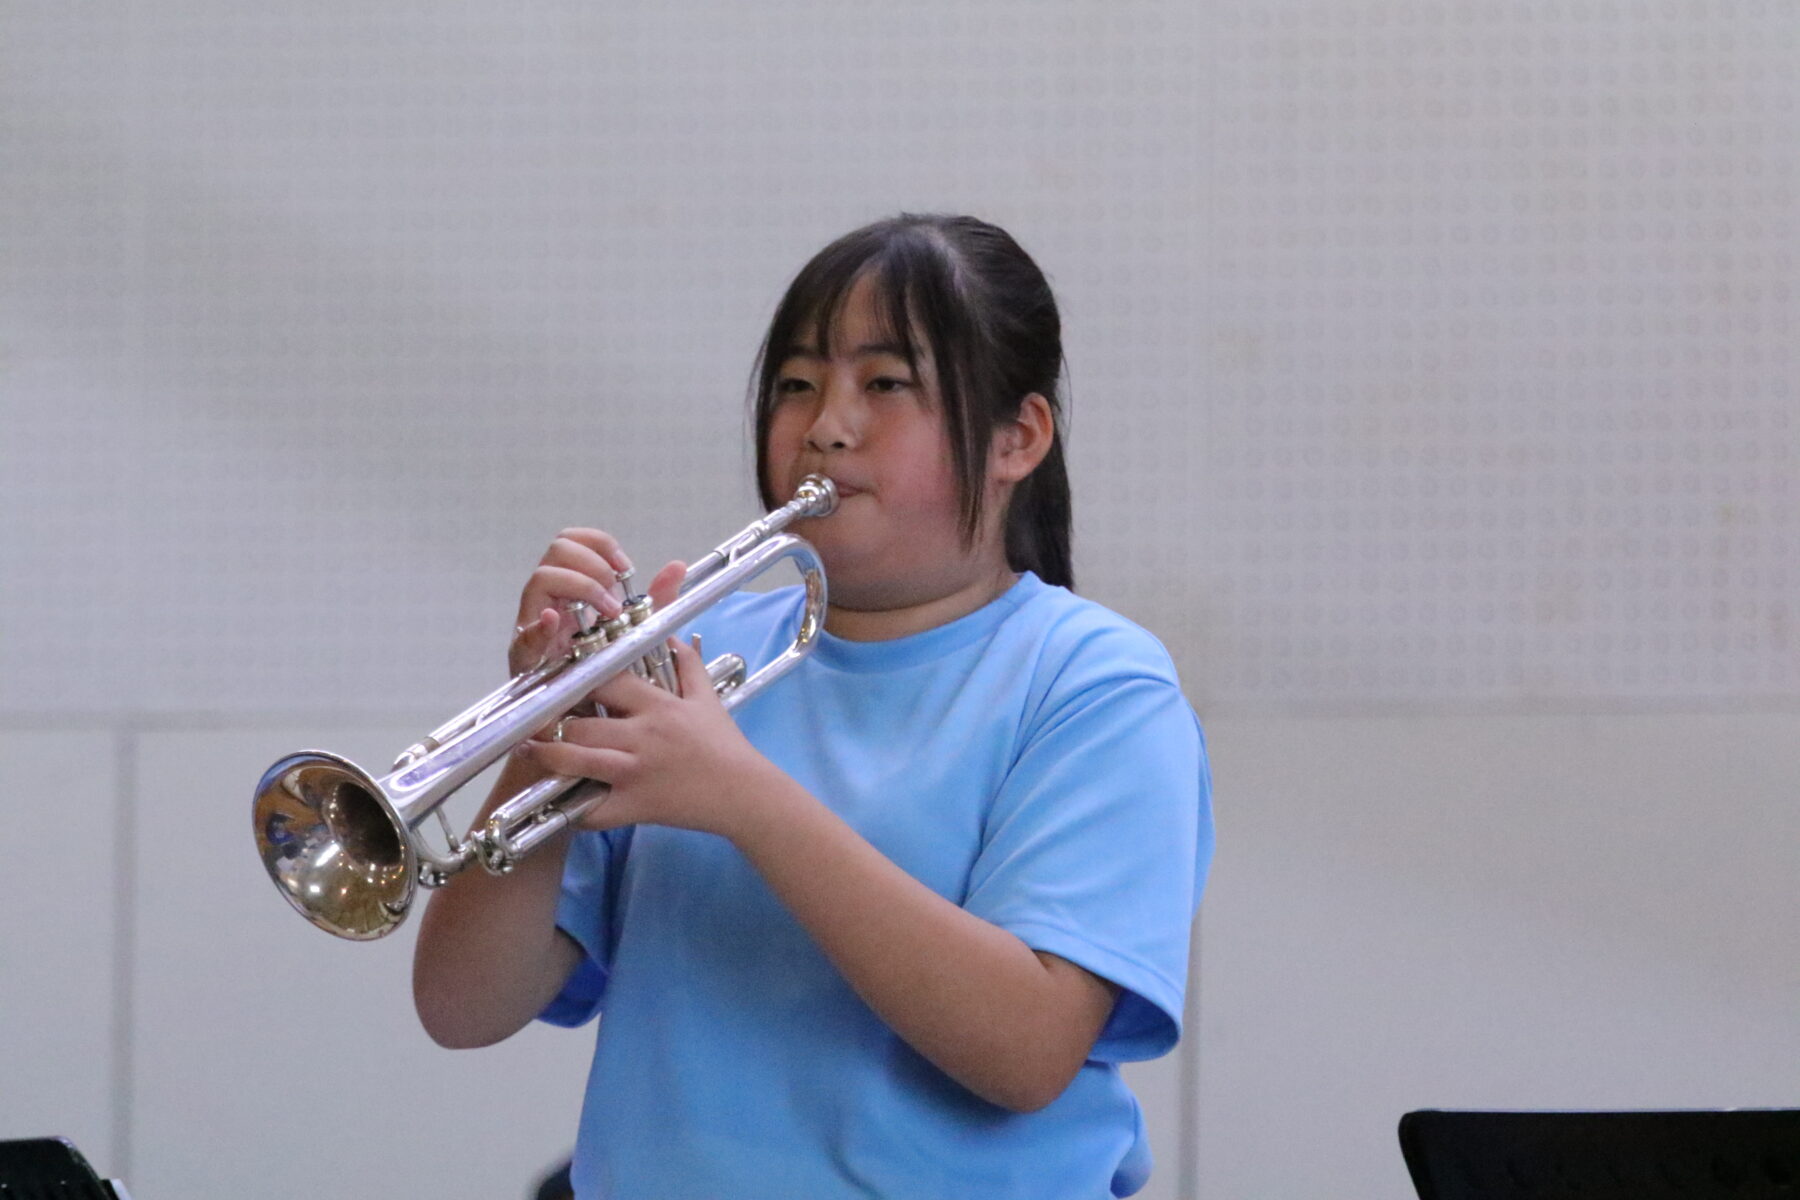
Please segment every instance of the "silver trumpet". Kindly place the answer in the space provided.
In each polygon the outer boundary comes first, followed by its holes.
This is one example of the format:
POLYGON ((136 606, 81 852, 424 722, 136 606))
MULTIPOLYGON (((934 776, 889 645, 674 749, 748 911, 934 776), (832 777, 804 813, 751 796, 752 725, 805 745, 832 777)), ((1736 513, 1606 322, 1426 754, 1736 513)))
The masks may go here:
POLYGON ((312 749, 285 756, 263 773, 253 803, 253 830, 264 866, 287 901, 313 924, 341 937, 366 941, 386 935, 405 919, 418 886, 437 887, 474 862, 499 875, 606 797, 607 784, 568 777, 546 777, 503 802, 477 830, 459 838, 439 810, 453 792, 532 735, 579 706, 594 689, 622 672, 633 671, 673 690, 676 682, 666 639, 705 610, 786 559, 801 571, 805 602, 797 633, 785 652, 748 677, 743 657, 727 653, 707 665, 708 676, 728 710, 742 704, 801 662, 815 645, 823 626, 827 597, 824 567, 810 543, 784 530, 797 519, 828 516, 837 506, 836 490, 829 478, 806 477, 790 502, 745 528, 690 568, 678 598, 655 612, 648 597, 628 597, 621 615, 579 633, 567 656, 521 673, 402 753, 387 774, 376 777, 342 756, 312 749), (448 849, 436 852, 419 836, 418 825, 437 812, 448 849))

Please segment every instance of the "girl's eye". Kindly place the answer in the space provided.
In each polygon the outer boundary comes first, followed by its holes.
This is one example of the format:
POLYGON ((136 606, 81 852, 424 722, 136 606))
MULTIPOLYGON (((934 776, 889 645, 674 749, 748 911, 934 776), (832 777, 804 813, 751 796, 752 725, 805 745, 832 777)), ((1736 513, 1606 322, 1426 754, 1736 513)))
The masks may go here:
POLYGON ((883 394, 887 394, 904 390, 912 386, 911 380, 888 376, 880 376, 871 380, 869 384, 870 390, 883 394))
POLYGON ((809 380, 796 377, 784 377, 779 379, 776 385, 776 393, 786 395, 793 394, 810 389, 811 385, 809 380))

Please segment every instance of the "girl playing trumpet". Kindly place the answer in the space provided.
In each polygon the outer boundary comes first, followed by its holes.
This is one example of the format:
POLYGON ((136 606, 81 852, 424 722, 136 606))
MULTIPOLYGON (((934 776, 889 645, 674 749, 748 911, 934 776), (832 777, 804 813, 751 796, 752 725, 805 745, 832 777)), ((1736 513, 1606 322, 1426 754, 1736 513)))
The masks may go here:
MULTIPOLYGON (((810 472, 830 476, 841 497, 833 515, 794 527, 817 546, 830 580, 826 633, 810 659, 730 718, 691 646, 674 645, 679 695, 627 674, 595 691, 606 717, 573 718, 516 751, 495 794, 504 797, 543 773, 592 777, 613 788, 582 827, 500 879, 468 871, 432 897, 414 961, 417 1009, 431 1036, 450 1047, 492 1044, 537 1018, 570 1025, 601 1016, 573 1169, 576 1195, 587 1198, 1100 1197, 1135 1193, 1150 1169, 1141 1118, 1117 1066, 1168 1052, 1179 1034, 1190 925, 1213 848, 1202 734, 1161 644, 1125 619, 1071 593, 1069 490, 1060 427, 1061 321, 1045 276, 1005 231, 968 217, 903 216, 864 227, 825 247, 797 276, 777 309, 755 371, 755 440, 761 499, 773 508, 810 472)), ((628 556, 605 532, 571 528, 555 540, 523 588, 515 670, 567 645, 572 600, 615 616, 628 556)), ((757 666, 785 646, 797 601, 791 590, 728 598, 692 627, 757 666)), ((659 605, 676 595, 684 567, 672 562, 650 584, 659 605)))

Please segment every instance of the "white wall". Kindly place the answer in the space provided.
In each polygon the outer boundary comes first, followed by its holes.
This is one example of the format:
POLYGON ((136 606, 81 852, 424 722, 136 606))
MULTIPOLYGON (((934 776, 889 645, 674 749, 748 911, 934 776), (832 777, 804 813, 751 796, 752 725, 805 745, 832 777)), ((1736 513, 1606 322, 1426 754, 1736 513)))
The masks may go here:
POLYGON ((1006 223, 1050 270, 1064 303, 1074 390, 1073 456, 1082 586, 1165 638, 1211 731, 1221 847, 1183 1055, 1139 1072, 1161 1161, 1154 1197, 1405 1196, 1392 1121, 1411 1105, 1794 1103, 1797 907, 1791 899, 1800 517, 1795 351, 1800 20, 1783 0, 1054 0, 1033 4, 322 4, 262 10, 204 0, 141 6, 81 1, 11 5, 0 42, 0 797, 13 846, 0 894, 0 1137, 60 1128, 146 1197, 299 1194, 322 1158, 378 1184, 503 1194, 566 1144, 582 1055, 553 1032, 473 1057, 434 1050, 412 1026, 404 998, 405 944, 321 945, 256 877, 243 809, 265 761, 306 743, 379 759, 491 684, 520 578, 550 532, 572 521, 608 523, 645 557, 691 555, 743 521, 751 505, 739 400, 760 329, 789 273, 831 235, 899 208, 973 210, 1006 223))
POLYGON ((1800 711, 1794 713, 1436 717, 1224 718, 1214 723, 1213 747, 1234 799, 1220 823, 1224 855, 1201 921, 1199 1195, 1401 1197, 1411 1195, 1395 1136, 1396 1116, 1409 1109, 1799 1106, 1800 905, 1794 898, 1793 852, 1800 843, 1800 711))

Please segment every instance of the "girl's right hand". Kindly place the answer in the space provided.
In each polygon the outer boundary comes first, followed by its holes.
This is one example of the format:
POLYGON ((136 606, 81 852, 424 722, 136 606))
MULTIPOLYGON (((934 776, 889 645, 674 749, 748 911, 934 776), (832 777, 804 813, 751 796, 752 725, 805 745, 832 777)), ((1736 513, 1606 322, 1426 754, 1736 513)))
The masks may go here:
POLYGON ((592 528, 569 528, 555 538, 528 579, 521 595, 514 636, 508 652, 509 669, 515 675, 528 671, 544 661, 567 655, 578 626, 571 607, 583 602, 595 609, 603 620, 618 616, 622 608, 618 578, 632 569, 631 562, 612 535, 592 528))

